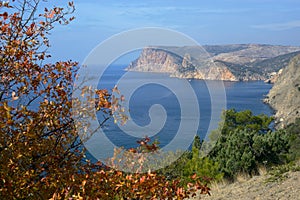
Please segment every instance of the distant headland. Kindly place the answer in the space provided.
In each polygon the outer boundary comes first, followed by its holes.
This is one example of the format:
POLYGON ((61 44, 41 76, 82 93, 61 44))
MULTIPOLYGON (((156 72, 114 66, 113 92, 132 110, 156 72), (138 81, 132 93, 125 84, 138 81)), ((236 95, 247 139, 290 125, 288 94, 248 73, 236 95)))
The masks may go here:
POLYGON ((231 45, 216 45, 192 46, 175 47, 167 46, 157 46, 145 47, 142 51, 139 57, 128 66, 126 70, 133 71, 148 72, 169 73, 171 77, 213 80, 240 81, 248 81, 263 80, 271 83, 281 69, 286 66, 294 56, 300 53, 300 47, 294 46, 267 45, 265 44, 233 44, 231 45))

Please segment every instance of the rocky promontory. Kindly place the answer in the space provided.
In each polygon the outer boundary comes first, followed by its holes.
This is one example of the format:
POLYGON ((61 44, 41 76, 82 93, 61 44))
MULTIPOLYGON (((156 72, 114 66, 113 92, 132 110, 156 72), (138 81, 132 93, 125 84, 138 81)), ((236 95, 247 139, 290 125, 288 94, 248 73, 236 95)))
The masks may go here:
POLYGON ((300 118, 300 54, 296 55, 285 68, 283 68, 281 73, 278 77, 272 88, 267 96, 265 101, 270 104, 270 105, 275 111, 275 115, 276 123, 278 128, 284 127, 289 124, 294 122, 296 118, 300 118))
POLYGON ((257 80, 266 80, 271 78, 272 74, 276 73, 287 64, 290 60, 300 49, 300 47, 253 44, 236 44, 234 45, 208 45, 200 47, 193 46, 177 47, 168 47, 164 46, 150 47, 145 47, 139 57, 128 66, 126 70, 135 71, 148 72, 169 73, 171 77, 200 79, 213 80, 242 81, 257 80))

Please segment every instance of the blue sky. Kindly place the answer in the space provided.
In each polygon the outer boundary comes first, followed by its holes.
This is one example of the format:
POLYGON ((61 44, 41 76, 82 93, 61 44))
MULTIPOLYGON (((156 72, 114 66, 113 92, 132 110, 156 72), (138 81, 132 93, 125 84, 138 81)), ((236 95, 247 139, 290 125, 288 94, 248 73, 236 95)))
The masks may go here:
POLYGON ((69 58, 81 62, 93 48, 106 39, 113 35, 130 29, 148 27, 159 27, 172 29, 183 33, 191 37, 201 44, 225 44, 248 43, 257 43, 287 45, 295 45, 300 46, 300 0, 184 0, 143 0, 118 1, 96 0, 75 0, 76 11, 75 14, 76 20, 68 26, 57 27, 51 35, 52 43, 51 51, 54 58, 64 60, 69 58))

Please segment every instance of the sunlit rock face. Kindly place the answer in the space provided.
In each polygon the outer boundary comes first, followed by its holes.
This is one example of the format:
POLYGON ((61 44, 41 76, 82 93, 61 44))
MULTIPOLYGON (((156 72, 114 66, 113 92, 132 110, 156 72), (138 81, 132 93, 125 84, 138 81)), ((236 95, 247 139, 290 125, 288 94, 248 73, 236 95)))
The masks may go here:
POLYGON ((281 128, 289 124, 294 122, 296 118, 300 118, 300 54, 293 58, 289 64, 283 69, 281 73, 278 77, 274 85, 267 96, 266 102, 270 104, 275 111, 275 115, 277 127, 281 128))

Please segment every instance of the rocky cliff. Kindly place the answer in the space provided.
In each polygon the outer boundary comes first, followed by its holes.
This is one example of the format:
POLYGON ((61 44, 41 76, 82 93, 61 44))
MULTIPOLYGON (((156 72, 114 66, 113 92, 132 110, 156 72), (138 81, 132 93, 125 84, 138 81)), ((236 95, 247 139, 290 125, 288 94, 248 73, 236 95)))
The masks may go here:
POLYGON ((275 111, 275 115, 277 127, 283 127, 290 123, 294 122, 297 117, 300 118, 300 54, 299 54, 293 58, 287 66, 283 69, 281 73, 278 77, 274 85, 267 96, 266 102, 270 104, 275 111))
POLYGON ((265 80, 271 77, 272 73, 277 72, 287 62, 292 58, 292 54, 297 51, 300 51, 300 47, 263 45, 255 44, 238 44, 236 45, 209 45, 201 47, 148 47, 144 48, 139 58, 130 64, 127 69, 133 71, 153 72, 170 73, 172 77, 217 80, 222 80, 237 81, 241 80, 245 81, 252 80, 265 80))

